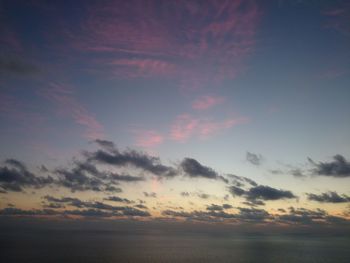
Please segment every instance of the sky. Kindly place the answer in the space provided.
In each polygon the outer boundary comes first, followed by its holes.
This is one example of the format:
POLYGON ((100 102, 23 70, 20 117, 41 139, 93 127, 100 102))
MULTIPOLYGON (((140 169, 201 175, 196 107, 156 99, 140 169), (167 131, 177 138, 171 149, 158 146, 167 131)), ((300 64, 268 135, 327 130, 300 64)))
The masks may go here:
POLYGON ((325 226, 348 227, 350 218, 350 103, 350 25, 350 6, 348 1, 277 0, 265 1, 242 0, 172 1, 48 1, 41 0, 20 1, 4 1, 0 2, 0 144, 0 217, 68 218, 77 219, 204 222, 209 223, 296 226, 325 226))

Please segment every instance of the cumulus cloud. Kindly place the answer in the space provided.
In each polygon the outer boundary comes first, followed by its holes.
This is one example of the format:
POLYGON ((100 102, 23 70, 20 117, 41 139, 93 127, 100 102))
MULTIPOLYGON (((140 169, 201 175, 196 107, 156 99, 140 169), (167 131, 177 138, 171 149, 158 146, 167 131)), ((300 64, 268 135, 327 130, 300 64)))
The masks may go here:
MULTIPOLYGON (((109 212, 109 216, 115 216, 119 215, 130 216, 149 216, 151 215, 147 212, 128 206, 115 206, 107 204, 97 201, 92 202, 88 201, 84 201, 77 198, 68 197, 64 197, 58 198, 50 196, 44 196, 44 198, 52 203, 63 203, 75 208, 86 209, 84 210, 77 210, 77 216, 80 212, 84 213, 87 211, 100 212, 104 213, 109 212)), ((120 202, 131 203, 131 201, 127 199, 119 199, 115 197, 111 197, 104 199, 110 201, 116 201, 120 202)), ((70 210, 65 210, 69 213, 70 210)))
POLYGON ((275 218, 276 222, 295 225, 309 225, 314 224, 318 225, 323 224, 349 224, 350 221, 344 218, 337 216, 330 215, 324 210, 318 208, 314 210, 303 208, 299 208, 289 207, 287 214, 280 215, 275 218))
POLYGON ((223 210, 232 208, 233 207, 229 204, 218 205, 216 204, 212 204, 206 207, 208 208, 205 208, 209 211, 223 211, 223 210))
POLYGON ((338 154, 334 156, 333 157, 333 161, 327 162, 318 162, 318 163, 314 161, 310 158, 308 158, 309 162, 314 166, 313 173, 313 174, 334 177, 342 178, 343 177, 350 177, 350 162, 346 160, 344 156, 338 154))
POLYGON ((329 191, 329 192, 318 194, 320 195, 309 193, 307 193, 308 200, 315 201, 323 203, 341 203, 350 202, 350 196, 344 195, 346 194, 340 195, 334 191, 329 191))
POLYGON ((117 196, 110 196, 106 198, 103 199, 107 201, 120 202, 128 203, 129 204, 134 202, 126 198, 122 198, 117 196))
POLYGON ((188 220, 209 222, 226 221, 240 223, 246 222, 263 223, 268 219, 272 218, 268 212, 262 209, 248 208, 239 208, 241 207, 236 208, 238 211, 238 213, 228 213, 222 210, 217 207, 212 207, 216 209, 207 209, 207 211, 197 211, 197 210, 189 212, 169 210, 162 211, 163 216, 178 218, 176 217, 184 218, 188 220))
POLYGON ((121 175, 116 173, 112 173, 110 176, 111 179, 114 180, 118 181, 131 182, 144 181, 145 179, 144 177, 138 176, 134 176, 123 174, 121 175))
POLYGON ((108 151, 104 150, 104 149, 93 152, 86 152, 85 154, 88 159, 88 161, 120 167, 124 167, 129 165, 143 170, 151 173, 158 176, 165 177, 172 177, 176 175, 176 170, 172 167, 161 164, 160 159, 156 157, 150 156, 148 154, 140 152, 133 150, 128 150, 121 152, 116 148, 114 147, 108 151))
POLYGON ((201 164, 196 160, 192 158, 186 158, 181 162, 180 166, 186 175, 190 177, 199 177, 211 179, 218 179, 223 181, 228 184, 228 180, 222 176, 218 175, 218 173, 211 168, 203 165, 201 164))
POLYGON ((0 188, 3 192, 10 191, 18 192, 22 191, 24 187, 34 188, 38 189, 53 183, 53 178, 49 176, 48 177, 44 177, 36 175, 28 170, 26 166, 21 162, 17 160, 13 159, 6 160, 4 165, 0 167, 0 188))
POLYGON ((248 203, 249 201, 251 205, 261 205, 265 204, 261 201, 268 201, 275 200, 288 199, 297 198, 291 191, 273 188, 269 186, 259 185, 250 188, 250 189, 246 190, 236 186, 234 185, 229 187, 229 190, 233 196, 241 196, 247 199, 248 203))

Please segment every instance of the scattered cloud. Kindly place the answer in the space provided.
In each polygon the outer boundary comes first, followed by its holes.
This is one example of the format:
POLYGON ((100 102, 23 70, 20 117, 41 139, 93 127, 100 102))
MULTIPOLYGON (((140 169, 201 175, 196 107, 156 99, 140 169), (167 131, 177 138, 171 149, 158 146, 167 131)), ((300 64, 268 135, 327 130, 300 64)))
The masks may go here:
POLYGON ((0 185, 2 192, 11 191, 18 192, 23 191, 23 188, 27 187, 32 188, 36 188, 36 189, 44 187, 49 185, 53 183, 53 178, 49 176, 45 177, 38 176, 29 171, 23 163, 17 160, 13 159, 7 159, 4 165, 0 167, 0 185))
POLYGON ((219 205, 215 204, 212 204, 206 207, 208 208, 205 208, 209 211, 223 211, 223 210, 232 208, 234 207, 228 204, 219 205))
POLYGON ((250 189, 246 190, 236 186, 234 185, 229 187, 229 189, 230 193, 234 196, 240 196, 246 198, 248 202, 249 202, 253 205, 261 205, 265 204, 261 201, 269 201, 273 200, 290 199, 297 198, 291 191, 273 188, 269 186, 259 185, 250 188, 250 189))
POLYGON ((144 196, 147 197, 153 198, 157 198, 157 194, 154 192, 143 192, 144 196))
POLYGON ((121 153, 115 146, 111 151, 99 150, 92 152, 86 152, 85 154, 89 162, 93 162, 103 164, 122 167, 130 165, 143 170, 151 173, 158 176, 165 177, 172 177, 176 175, 176 170, 172 167, 161 164, 160 159, 156 157, 149 156, 148 154, 140 152, 133 150, 127 150, 121 153))
POLYGON ((221 121, 216 121, 208 119, 196 118, 188 114, 183 114, 178 116, 177 116, 171 127, 171 131, 170 135, 171 139, 180 142, 185 142, 192 137, 195 137, 201 139, 206 139, 221 131, 229 129, 239 124, 247 123, 248 119, 244 117, 233 118, 229 118, 221 121))
POLYGON ((180 166, 183 171, 187 176, 192 177, 199 177, 211 179, 218 179, 228 183, 228 180, 222 176, 218 175, 218 173, 211 168, 206 166, 204 166, 197 161, 197 160, 190 158, 186 158, 181 162, 180 166))
POLYGON ((312 171, 314 175, 320 175, 334 177, 342 178, 343 177, 350 177, 350 162, 345 159, 342 155, 338 154, 333 157, 333 161, 327 162, 317 162, 319 163, 314 162, 311 158, 308 158, 310 164, 315 167, 312 171))
POLYGON ((250 163, 257 166, 261 165, 261 164, 263 160, 263 158, 261 154, 257 154, 249 152, 247 152, 246 155, 246 160, 250 163))
POLYGON ((123 202, 129 204, 134 202, 132 201, 130 201, 130 200, 126 198, 122 198, 117 196, 110 196, 106 198, 103 199, 107 201, 119 202, 123 202))
POLYGON ((340 195, 334 191, 329 191, 329 192, 318 194, 320 195, 309 193, 307 193, 308 200, 315 201, 323 203, 343 203, 350 202, 350 196, 344 195, 346 194, 340 195))
POLYGON ((125 174, 119 175, 121 174, 113 173, 110 176, 111 179, 116 181, 133 182, 144 181, 145 179, 144 177, 140 176, 133 176, 125 174))

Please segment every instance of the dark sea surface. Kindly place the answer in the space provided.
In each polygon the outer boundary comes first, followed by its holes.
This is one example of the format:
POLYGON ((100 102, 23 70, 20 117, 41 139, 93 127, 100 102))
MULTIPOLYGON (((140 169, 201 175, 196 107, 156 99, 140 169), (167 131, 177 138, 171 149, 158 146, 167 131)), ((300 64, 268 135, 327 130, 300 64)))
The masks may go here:
POLYGON ((271 262, 282 263, 319 262, 350 263, 350 237, 344 236, 291 235, 242 234, 216 235, 212 233, 186 232, 178 233, 174 231, 168 233, 163 231, 121 231, 95 230, 31 229, 21 229, 2 229, 0 235, 0 262, 6 263, 14 262, 18 263, 25 262, 60 262, 64 263, 77 262, 95 263, 100 262, 220 262, 271 262))

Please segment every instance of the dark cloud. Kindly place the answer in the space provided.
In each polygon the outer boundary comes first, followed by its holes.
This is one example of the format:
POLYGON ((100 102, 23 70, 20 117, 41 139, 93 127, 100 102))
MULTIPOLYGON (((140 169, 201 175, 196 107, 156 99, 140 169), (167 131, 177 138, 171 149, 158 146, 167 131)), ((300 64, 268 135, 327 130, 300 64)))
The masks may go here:
POLYGON ((268 212, 263 209, 249 208, 240 208, 239 206, 239 213, 236 217, 242 221, 253 222, 263 222, 267 219, 271 218, 271 217, 268 212))
POLYGON ((317 202, 326 203, 341 203, 350 202, 350 196, 344 195, 339 195, 337 192, 333 191, 329 191, 329 192, 318 194, 320 195, 309 193, 307 194, 308 200, 317 201, 317 202))
POLYGON ((147 206, 140 204, 138 204, 133 207, 135 207, 141 209, 148 209, 147 206))
MULTIPOLYGON (((144 153, 133 150, 129 150, 122 152, 118 151, 114 146, 111 151, 111 149, 107 150, 98 150, 94 152, 85 152, 85 156, 87 157, 89 162, 93 162, 121 167, 130 165, 143 170, 151 173, 158 176, 165 177, 172 177, 177 174, 175 169, 171 167, 161 164, 160 160, 159 158, 150 156, 144 153)), ((106 144, 105 140, 104 143, 99 142, 99 144, 106 148, 106 144)))
POLYGON ((230 193, 234 196, 242 196, 246 198, 250 205, 261 205, 265 204, 261 201, 263 200, 265 201, 274 200, 287 199, 298 198, 290 191, 273 188, 269 186, 259 185, 246 190, 245 189, 235 186, 230 186, 229 189, 230 193))
POLYGON ((247 184, 251 186, 257 186, 258 184, 253 180, 249 178, 241 176, 234 175, 232 174, 228 174, 228 176, 231 180, 231 184, 233 184, 238 187, 241 187, 247 185, 247 184))
POLYGON ((61 211, 56 210, 52 209, 39 209, 25 210, 17 208, 9 207, 0 210, 0 215, 3 216, 71 216, 94 217, 98 218, 119 217, 125 216, 130 217, 147 217, 151 215, 146 211, 144 211, 130 207, 116 207, 116 209, 109 209, 112 207, 100 205, 102 203, 96 203, 95 207, 80 209, 65 210, 61 211))
POLYGON ((123 209, 123 215, 128 216, 146 217, 147 217, 151 216, 149 212, 145 211, 144 211, 130 207, 125 207, 127 208, 123 209))
POLYGON ((47 209, 39 210, 40 209, 25 210, 13 207, 8 207, 1 210, 0 211, 0 215, 7 216, 39 216, 52 215, 56 215, 59 213, 56 211, 51 209, 47 209))
POLYGON ((80 167, 75 167, 70 170, 66 168, 55 169, 57 170, 55 172, 58 177, 58 184, 69 189, 74 192, 77 191, 85 191, 89 190, 94 191, 101 191, 105 190, 106 184, 102 179, 97 177, 83 169, 78 168, 80 167))
POLYGON ((309 162, 314 166, 313 173, 313 174, 317 175, 321 175, 341 178, 342 177, 350 177, 350 162, 345 159, 342 155, 338 154, 333 157, 333 161, 327 162, 317 162, 319 163, 314 162, 311 158, 308 158, 309 162))
POLYGON ((350 221, 342 217, 330 215, 325 211, 321 209, 311 210, 303 208, 296 208, 290 207, 288 213, 284 209, 282 215, 272 215, 263 209, 237 207, 238 212, 234 213, 228 213, 215 206, 214 209, 203 211, 199 211, 195 210, 190 212, 173 210, 166 210, 161 213, 168 218, 183 218, 187 220, 210 222, 214 222, 223 221, 239 223, 247 223, 262 224, 267 223, 269 224, 276 223, 303 225, 312 225, 310 224, 319 225, 321 224, 326 225, 348 225, 350 221))
POLYGON ((251 207, 261 206, 265 205, 265 202, 264 202, 260 200, 249 200, 251 201, 246 201, 241 203, 251 207))
POLYGON ((233 206, 229 204, 224 204, 221 206, 225 209, 229 209, 234 207, 233 206))
POLYGON ((144 196, 146 197, 157 198, 157 194, 154 192, 143 192, 144 196))
POLYGON ((134 202, 132 201, 130 201, 130 200, 126 198, 122 198, 117 196, 110 196, 106 198, 103 199, 107 201, 122 202, 127 203, 129 204, 134 202))
POLYGON ((212 204, 208 206, 207 207, 206 209, 210 211, 221 211, 225 209, 220 205, 212 204))
POLYGON ((272 219, 272 216, 266 211, 262 209, 246 208, 236 208, 240 211, 234 214, 232 213, 228 213, 222 210, 215 206, 214 209, 210 209, 207 211, 198 211, 186 212, 182 211, 166 210, 162 212, 162 215, 169 217, 180 217, 185 218, 188 220, 202 221, 209 222, 214 222, 228 220, 234 222, 247 222, 262 223, 268 219, 272 219))
POLYGON ((100 139, 96 139, 95 141, 98 145, 106 150, 111 151, 112 151, 112 152, 116 150, 115 145, 112 141, 104 140, 100 139))
POLYGON ((249 152, 247 152, 246 155, 246 160, 250 163, 254 165, 258 166, 262 163, 263 159, 262 155, 249 152))
POLYGON ((13 159, 9 159, 5 161, 5 165, 0 168, 0 190, 4 191, 13 191, 18 192, 24 190, 22 189, 27 187, 34 188, 38 189, 53 183, 53 178, 49 176, 45 177, 38 176, 27 170, 26 166, 21 162, 17 160, 13 159))
POLYGON ((47 203, 49 204, 44 203, 43 205, 45 208, 54 209, 64 208, 65 206, 63 204, 57 203, 47 203))
POLYGON ((77 198, 67 197, 63 197, 59 198, 48 195, 47 195, 42 198, 53 204, 67 204, 76 207, 80 208, 85 207, 86 202, 84 202, 77 198))
POLYGON ((225 182, 226 183, 228 183, 228 180, 222 176, 218 175, 216 171, 209 167, 205 166, 201 164, 196 160, 191 158, 186 158, 181 162, 180 166, 186 175, 190 177, 199 177, 213 179, 219 179, 225 182))
POLYGON ((120 188, 115 187, 118 183, 117 181, 126 181, 139 180, 136 176, 134 179, 132 176, 112 174, 109 174, 109 172, 103 172, 99 171, 95 165, 89 161, 85 160, 86 161, 74 161, 72 168, 59 168, 54 171, 57 177, 57 184, 64 187, 69 188, 72 192, 79 191, 95 191, 99 192, 103 191, 110 192, 121 192, 120 188))
POLYGON ((296 196, 290 191, 279 189, 277 189, 267 186, 260 185, 255 187, 250 188, 247 194, 248 198, 248 199, 253 200, 259 199, 266 200, 272 200, 287 199, 296 198, 296 196))
POLYGON ((143 181, 146 179, 144 177, 138 176, 125 175, 125 174, 122 175, 114 173, 110 175, 110 177, 112 180, 128 182, 132 182, 143 181))
POLYGON ((109 185, 108 185, 105 187, 105 191, 109 192, 120 193, 122 192, 122 189, 121 188, 109 185))
POLYGON ((228 204, 219 205, 215 204, 212 204, 206 207, 208 208, 205 208, 209 211, 223 211, 223 210, 232 208, 232 206, 228 204))
POLYGON ((166 210, 162 212, 162 215, 176 217, 191 217, 191 213, 182 211, 166 210))
POLYGON ((231 186, 230 185, 229 190, 233 196, 241 196, 245 194, 246 194, 246 190, 242 189, 242 188, 235 186, 231 186))
MULTIPOLYGON (((44 198, 52 203, 64 203, 70 206, 78 208, 85 209, 85 210, 73 210, 78 213, 81 211, 84 213, 87 211, 93 212, 92 214, 97 211, 98 212, 106 213, 106 211, 112 212, 114 213, 109 213, 109 216, 116 216, 120 215, 129 216, 141 216, 143 217, 151 215, 149 213, 129 206, 115 206, 107 204, 97 201, 93 202, 80 200, 80 199, 68 197, 57 198, 50 196, 45 196, 44 198)), ((122 199, 122 202, 132 202, 126 199, 122 199)), ((66 214, 68 212, 71 210, 66 210, 66 214)), ((109 201, 114 201, 113 199, 109 201)), ((114 199, 116 198, 111 198, 114 199)))
POLYGON ((65 210, 63 213, 63 215, 70 215, 86 217, 87 217, 106 218, 114 216, 121 216, 122 214, 118 212, 112 211, 114 212, 109 211, 105 211, 96 209, 84 209, 82 210, 65 210))
POLYGON ((291 207, 289 208, 289 212, 290 213, 281 215, 276 218, 276 221, 279 222, 290 224, 302 224, 306 225, 315 224, 327 223, 329 215, 326 211, 321 209, 311 210, 303 208, 297 208, 291 207))

